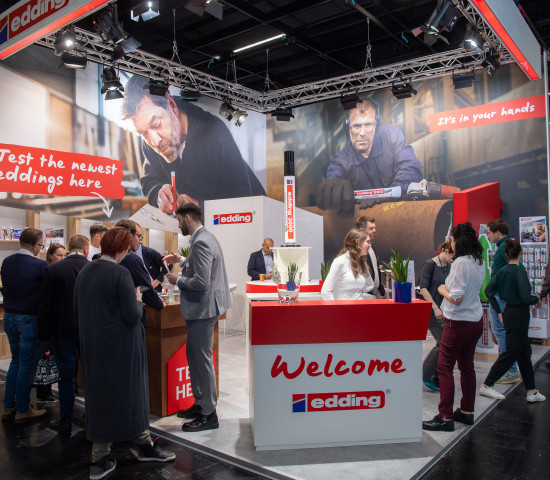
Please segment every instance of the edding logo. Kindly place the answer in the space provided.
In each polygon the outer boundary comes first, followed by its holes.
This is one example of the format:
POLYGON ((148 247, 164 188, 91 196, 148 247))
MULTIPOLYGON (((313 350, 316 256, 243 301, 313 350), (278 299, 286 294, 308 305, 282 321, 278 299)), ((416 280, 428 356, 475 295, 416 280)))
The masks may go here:
POLYGON ((9 38, 13 38, 16 35, 18 35, 27 29, 66 6, 69 2, 69 0, 30 0, 9 14, 9 38))
POLYGON ((385 405, 385 394, 381 391, 363 391, 361 392, 314 393, 306 394, 293 394, 292 403, 292 411, 296 413, 322 411, 335 411, 350 410, 373 409, 382 409, 385 405))
POLYGON ((245 212, 243 213, 216 214, 215 213, 213 223, 215 225, 230 224, 247 223, 251 223, 253 219, 253 215, 252 212, 245 212))

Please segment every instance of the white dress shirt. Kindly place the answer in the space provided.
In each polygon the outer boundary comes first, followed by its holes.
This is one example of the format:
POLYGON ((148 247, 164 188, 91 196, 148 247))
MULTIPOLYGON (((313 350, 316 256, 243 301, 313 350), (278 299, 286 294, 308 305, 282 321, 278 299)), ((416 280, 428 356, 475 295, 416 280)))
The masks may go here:
POLYGON ((463 296, 465 297, 460 305, 455 305, 444 298, 440 307, 445 317, 454 321, 465 321, 476 322, 480 320, 482 316, 482 307, 479 296, 481 287, 485 277, 485 265, 469 255, 459 257, 452 263, 450 272, 445 282, 446 287, 449 292, 451 297, 455 300, 463 296))
POLYGON ((338 257, 332 262, 329 273, 323 285, 321 296, 323 300, 345 300, 368 299, 374 298, 371 293, 374 287, 374 282, 372 276, 360 273, 354 278, 350 257, 348 251, 338 257))

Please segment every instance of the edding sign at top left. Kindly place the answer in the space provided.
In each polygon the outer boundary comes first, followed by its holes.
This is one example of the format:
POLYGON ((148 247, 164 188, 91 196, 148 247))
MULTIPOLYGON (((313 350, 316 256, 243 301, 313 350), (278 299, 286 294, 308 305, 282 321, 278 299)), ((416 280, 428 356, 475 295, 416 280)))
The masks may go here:
POLYGON ((22 0, 0 15, 0 59, 4 59, 16 52, 66 25, 74 22, 92 13, 110 2, 110 0, 22 0))

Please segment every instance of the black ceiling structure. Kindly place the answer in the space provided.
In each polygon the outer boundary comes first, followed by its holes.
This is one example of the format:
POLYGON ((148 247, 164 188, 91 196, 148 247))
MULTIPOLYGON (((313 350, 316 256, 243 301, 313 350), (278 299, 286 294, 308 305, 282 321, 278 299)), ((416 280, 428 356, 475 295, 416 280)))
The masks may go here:
MULTIPOLYGON (((291 107, 335 97, 348 93, 366 91, 387 86, 397 82, 479 68, 489 48, 501 49, 503 63, 513 60, 466 0, 212 0, 220 5, 223 14, 221 19, 206 10, 201 16, 186 8, 187 4, 205 4, 199 0, 158 0, 160 15, 145 21, 131 21, 130 12, 137 0, 118 0, 110 5, 116 5, 120 22, 128 35, 142 44, 139 48, 114 62, 118 68, 147 76, 167 79, 171 85, 196 88, 206 95, 221 99, 226 98, 243 107, 259 111, 269 111, 279 107, 291 107), (425 42, 415 29, 426 23, 438 5, 449 1, 461 11, 455 26, 448 32, 444 30, 435 42, 425 42), (467 52, 461 47, 468 23, 477 24, 485 34, 485 53, 467 52), (236 53, 236 49, 282 34, 283 38, 236 53)), ((103 64, 113 63, 112 52, 114 46, 104 43, 94 30, 93 20, 97 12, 75 23, 75 30, 88 59, 103 64)), ((550 0, 516 0, 518 6, 543 47, 550 45, 550 0)), ((55 34, 35 43, 53 49, 55 34)), ((0 9, 4 11, 17 2, 10 0, 0 0, 0 9)))

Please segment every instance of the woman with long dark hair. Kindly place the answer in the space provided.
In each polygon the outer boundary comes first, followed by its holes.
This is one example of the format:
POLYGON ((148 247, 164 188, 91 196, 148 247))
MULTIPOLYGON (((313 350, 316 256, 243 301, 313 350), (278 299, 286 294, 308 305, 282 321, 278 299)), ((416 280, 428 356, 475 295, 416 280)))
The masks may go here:
POLYGON ((450 272, 453 251, 451 246, 451 242, 444 242, 438 246, 439 253, 433 258, 426 260, 421 273, 419 283, 420 293, 425 300, 432 303, 432 308, 429 325, 429 330, 436 342, 436 344, 426 357, 423 363, 423 382, 426 388, 430 390, 435 391, 439 389, 439 378, 437 372, 437 364, 443 327, 443 314, 440 308, 443 298, 438 291, 439 286, 445 283, 445 281, 450 272))
POLYGON ((507 239, 504 246, 505 255, 508 259, 508 264, 498 271, 487 286, 485 292, 506 332, 506 351, 500 353, 499 357, 492 367, 484 382, 480 387, 479 391, 482 395, 497 399, 505 399, 504 395, 496 391, 493 387, 497 380, 517 361, 527 392, 526 401, 531 402, 543 401, 547 398, 535 389, 535 382, 531 356, 532 351, 528 339, 530 316, 529 306, 540 302, 540 298, 531 294, 531 286, 525 269, 520 266, 522 252, 521 245, 517 240, 507 239), (506 306, 502 312, 495 297, 497 293, 506 302, 506 306))
POLYGON ((48 265, 50 265, 62 260, 66 257, 66 249, 64 245, 56 243, 51 243, 46 253, 46 261, 48 265))
POLYGON ((475 421, 473 416, 476 390, 476 379, 473 359, 477 342, 482 332, 482 308, 479 295, 485 276, 485 268, 482 257, 483 248, 471 223, 465 222, 455 226, 452 231, 451 246, 454 252, 451 270, 444 284, 438 288, 439 294, 444 298, 441 304, 444 320, 444 324, 437 367, 440 385, 440 394, 439 413, 431 420, 423 422, 423 430, 454 431, 454 421, 471 425, 475 421), (460 408, 453 413, 454 387, 453 371, 455 364, 458 364, 462 393, 460 408))
POLYGON ((372 294, 374 286, 374 281, 367 264, 366 256, 370 247, 370 236, 364 231, 353 227, 347 234, 344 241, 344 245, 338 256, 332 263, 321 292, 321 297, 326 300, 340 300, 371 299, 375 297, 372 294))

